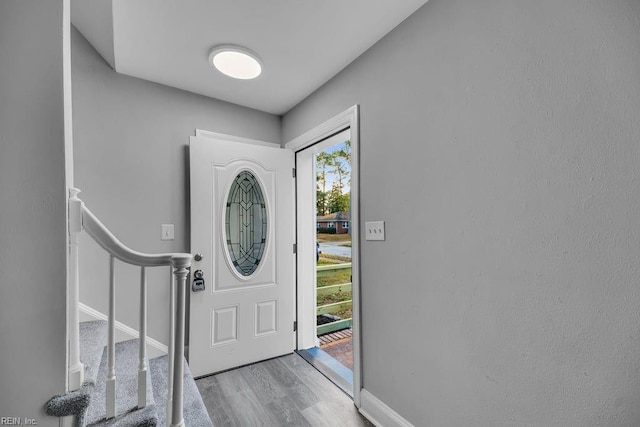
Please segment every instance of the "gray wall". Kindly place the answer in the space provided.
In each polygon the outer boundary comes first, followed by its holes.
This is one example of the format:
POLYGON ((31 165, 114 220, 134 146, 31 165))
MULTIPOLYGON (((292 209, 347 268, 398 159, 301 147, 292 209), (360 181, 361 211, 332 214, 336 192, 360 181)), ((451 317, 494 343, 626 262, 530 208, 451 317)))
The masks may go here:
POLYGON ((66 219, 65 162, 63 111, 63 0, 42 1, 4 0, 0 3, 0 279, 0 417, 36 418, 40 426, 58 426, 58 419, 45 416, 42 412, 43 405, 52 397, 65 391, 66 335, 66 219))
POLYGON ((539 0, 432 0, 378 44, 283 118, 283 138, 286 142, 357 102, 361 107, 361 220, 386 220, 387 241, 362 243, 363 386, 417 426, 640 426, 640 262, 640 120, 640 3, 636 0, 539 0))
MULTIPOLYGON (((115 73, 76 29, 72 29, 72 65, 74 120, 74 161, 76 186, 82 190, 80 196, 89 208, 125 244, 136 250, 147 252, 181 252, 190 250, 189 225, 188 143, 196 128, 279 143, 280 139, 280 117, 237 106, 168 87, 115 73), (163 223, 175 223, 175 241, 160 241, 160 228, 163 223)), ((108 255, 85 235, 81 241, 81 301, 104 313, 108 310, 108 255)), ((168 344, 168 269, 162 268, 149 271, 149 336, 168 344)), ((116 266, 117 286, 117 319, 138 330, 138 309, 139 269, 120 263, 116 266)))

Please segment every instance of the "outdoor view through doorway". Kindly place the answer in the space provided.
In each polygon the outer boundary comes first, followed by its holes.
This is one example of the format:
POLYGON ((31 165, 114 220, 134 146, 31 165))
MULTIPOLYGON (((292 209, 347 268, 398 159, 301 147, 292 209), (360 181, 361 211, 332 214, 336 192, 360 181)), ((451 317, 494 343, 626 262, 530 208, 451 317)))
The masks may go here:
POLYGON ((350 187, 351 183, 351 147, 350 140, 346 139, 315 154, 314 161, 316 176, 316 220, 317 242, 316 290, 317 294, 317 333, 321 349, 346 368, 353 372, 352 314, 351 245, 350 187))
POLYGON ((308 259, 306 251, 298 255, 311 263, 298 259, 299 265, 310 266, 298 270, 298 292, 309 296, 303 299, 302 319, 306 319, 306 313, 313 316, 311 324, 303 329, 303 341, 298 341, 299 353, 347 393, 353 396, 354 388, 354 351, 352 329, 353 325, 352 238, 353 223, 351 215, 352 153, 349 127, 296 153, 297 165, 302 172, 298 182, 298 220, 299 231, 304 230, 304 237, 298 236, 303 241, 312 241, 315 248, 313 258, 308 259), (314 228, 306 228, 300 224, 306 224, 314 228))

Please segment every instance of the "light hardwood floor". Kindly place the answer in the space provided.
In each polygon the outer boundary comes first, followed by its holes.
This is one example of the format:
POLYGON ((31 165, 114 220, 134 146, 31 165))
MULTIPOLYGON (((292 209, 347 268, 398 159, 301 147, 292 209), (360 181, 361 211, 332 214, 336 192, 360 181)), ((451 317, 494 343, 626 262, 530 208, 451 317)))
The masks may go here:
POLYGON ((215 427, 292 426, 373 426, 359 414, 351 399, 298 355, 295 353, 200 379, 196 383, 215 427))

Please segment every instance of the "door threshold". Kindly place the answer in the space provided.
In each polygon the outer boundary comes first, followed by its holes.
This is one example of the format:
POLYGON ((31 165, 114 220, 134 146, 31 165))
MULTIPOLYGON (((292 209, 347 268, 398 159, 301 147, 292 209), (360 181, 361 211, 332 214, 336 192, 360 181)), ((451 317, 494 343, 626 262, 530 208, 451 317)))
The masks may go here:
POLYGON ((313 347, 308 349, 296 351, 302 358, 310 364, 331 381, 350 397, 353 398, 353 371, 343 365, 337 360, 319 347, 313 347))

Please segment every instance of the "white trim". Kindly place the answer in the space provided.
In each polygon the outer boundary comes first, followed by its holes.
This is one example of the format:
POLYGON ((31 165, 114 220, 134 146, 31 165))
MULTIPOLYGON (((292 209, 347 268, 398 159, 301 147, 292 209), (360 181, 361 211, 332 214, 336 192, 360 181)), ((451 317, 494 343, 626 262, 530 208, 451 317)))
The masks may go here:
MULTIPOLYGON (((316 180, 316 174, 314 166, 315 146, 301 151, 295 154, 296 164, 296 219, 294 224, 296 228, 297 252, 295 261, 296 265, 297 319, 297 349, 302 350, 318 346, 319 342, 316 332, 316 308, 317 304, 316 281, 317 232, 315 192, 316 180), (315 221, 316 227, 311 226, 315 221)), ((321 225, 327 227, 326 222, 321 225)))
MULTIPOLYGON (((63 0, 62 8, 63 60, 63 114, 65 173, 65 199, 68 198, 68 189, 74 186, 73 148, 72 95, 71 64, 71 12, 70 0, 63 0)), ((77 325, 73 325, 73 319, 77 318, 77 293, 73 292, 74 285, 71 278, 71 263, 69 251, 71 244, 71 237, 69 231, 69 220, 68 203, 66 203, 65 215, 66 247, 65 255, 66 271, 66 293, 67 299, 65 333, 66 350, 65 365, 65 391, 71 391, 74 382, 81 383, 84 379, 84 366, 79 374, 72 371, 80 366, 73 366, 71 346, 79 346, 72 341, 77 338, 77 325), (70 381, 70 377, 75 379, 70 381)))
MULTIPOLYGON (((139 332, 136 330, 116 320, 115 325, 116 332, 115 335, 115 341, 120 342, 139 338, 139 332)), ((80 321, 107 320, 107 315, 100 312, 82 303, 79 303, 80 321)), ((147 336, 147 350, 149 359, 168 354, 168 347, 160 342, 147 336)))
POLYGON ((227 141, 245 143, 263 146, 273 147, 277 148, 281 148, 281 144, 246 138, 215 132, 198 129, 195 129, 195 137, 200 137, 217 139, 221 139, 227 141))
POLYGON ((310 145, 329 136, 338 131, 347 127, 353 128, 357 123, 358 119, 358 105, 354 105, 348 109, 292 140, 285 144, 285 148, 291 149, 295 151, 305 148, 310 145))
MULTIPOLYGON (((330 136, 323 139, 319 142, 316 143, 310 148, 315 155, 336 145, 340 144, 349 139, 350 139, 350 131, 348 127, 344 127, 341 131, 340 128, 336 128, 333 133, 329 133, 330 136)), ((300 151, 304 150, 309 149, 309 147, 302 147, 294 151, 300 151)))
POLYGON ((352 182, 351 183, 351 198, 356 202, 351 204, 352 265, 353 301, 352 311, 353 315, 353 378, 354 384, 353 396, 356 407, 361 408, 362 369, 361 358, 361 347, 360 268, 360 243, 359 228, 360 220, 359 179, 359 106, 355 105, 287 143, 284 147, 295 151, 299 151, 314 144, 347 127, 350 129, 352 182))
POLYGON ((361 406, 359 410, 371 423, 378 427, 414 427, 412 424, 372 394, 367 389, 361 389, 361 406))

